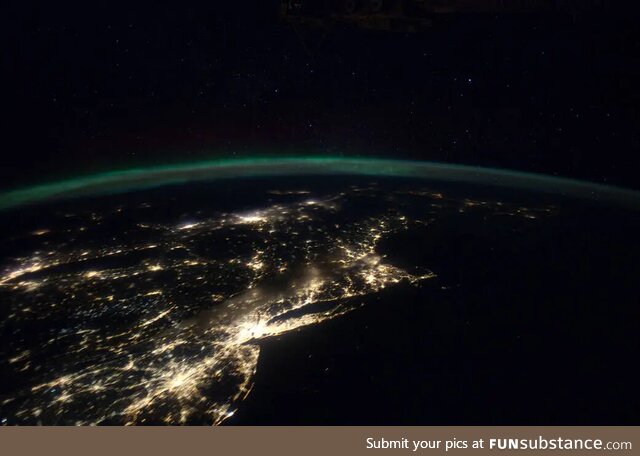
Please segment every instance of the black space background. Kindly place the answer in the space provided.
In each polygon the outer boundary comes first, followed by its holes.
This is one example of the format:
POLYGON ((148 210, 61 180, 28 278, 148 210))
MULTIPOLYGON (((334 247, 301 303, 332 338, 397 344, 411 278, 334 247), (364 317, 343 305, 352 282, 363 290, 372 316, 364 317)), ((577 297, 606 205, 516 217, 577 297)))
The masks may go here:
POLYGON ((613 14, 587 17, 461 17, 435 24, 427 33, 411 34, 334 29, 321 40, 320 34, 309 34, 305 41, 278 18, 278 2, 273 0, 221 2, 123 3, 10 2, 2 5, 2 153, 0 189, 108 169, 236 155, 279 154, 317 154, 375 156, 433 160, 543 172, 639 188, 640 143, 640 30, 634 10, 613 7, 613 14))

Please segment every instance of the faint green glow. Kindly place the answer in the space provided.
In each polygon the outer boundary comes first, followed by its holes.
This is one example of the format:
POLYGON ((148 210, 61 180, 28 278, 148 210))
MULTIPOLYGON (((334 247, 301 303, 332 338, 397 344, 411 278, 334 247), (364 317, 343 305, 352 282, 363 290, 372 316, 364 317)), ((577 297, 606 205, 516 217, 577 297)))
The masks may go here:
POLYGON ((325 157, 308 156, 295 158, 287 157, 223 159, 165 166, 157 166, 108 172, 13 190, 0 194, 0 210, 61 198, 98 195, 147 189, 167 185, 229 178, 310 175, 354 175, 423 178, 427 180, 484 184, 563 194, 572 197, 588 198, 606 202, 619 203, 632 207, 640 207, 640 192, 570 179, 504 170, 427 162, 369 158, 325 157))

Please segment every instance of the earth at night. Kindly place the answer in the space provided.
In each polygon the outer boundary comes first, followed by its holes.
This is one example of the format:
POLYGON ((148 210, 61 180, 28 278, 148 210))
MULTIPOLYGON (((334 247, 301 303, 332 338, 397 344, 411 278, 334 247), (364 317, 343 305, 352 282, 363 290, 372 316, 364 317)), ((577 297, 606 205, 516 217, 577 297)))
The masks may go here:
POLYGON ((633 192, 579 182, 492 170, 375 160, 334 159, 228 163, 117 173, 3 194, 0 288, 0 420, 2 424, 551 424, 638 424, 640 417, 637 368, 640 274, 640 198, 633 192))

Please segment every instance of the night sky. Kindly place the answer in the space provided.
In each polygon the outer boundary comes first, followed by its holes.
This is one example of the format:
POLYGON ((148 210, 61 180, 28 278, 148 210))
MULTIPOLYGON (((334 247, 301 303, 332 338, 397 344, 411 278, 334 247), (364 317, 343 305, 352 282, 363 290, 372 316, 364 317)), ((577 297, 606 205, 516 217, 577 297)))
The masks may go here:
POLYGON ((233 156, 276 155, 338 155, 420 159, 541 172, 639 188, 640 142, 640 29, 632 11, 614 9, 611 14, 590 16, 468 16, 436 21, 429 31, 410 34, 335 27, 326 34, 304 29, 297 32, 278 17, 278 0, 187 2, 154 5, 145 2, 105 3, 14 2, 2 7, 3 139, 0 187, 4 189, 105 170, 233 156))

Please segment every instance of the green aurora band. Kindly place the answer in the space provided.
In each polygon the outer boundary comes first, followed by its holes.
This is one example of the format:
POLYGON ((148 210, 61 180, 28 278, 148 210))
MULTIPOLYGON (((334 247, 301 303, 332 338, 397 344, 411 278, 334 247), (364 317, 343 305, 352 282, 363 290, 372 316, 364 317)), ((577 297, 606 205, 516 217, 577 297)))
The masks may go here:
POLYGON ((223 159, 173 165, 148 167, 108 172, 8 191, 0 194, 0 210, 57 199, 118 193, 192 182, 248 177, 298 176, 305 175, 349 175, 418 178, 436 181, 490 185, 559 194, 571 197, 586 198, 602 202, 619 204, 636 209, 640 207, 640 192, 578 180, 505 170, 419 161, 367 158, 306 156, 295 158, 290 157, 223 159))

